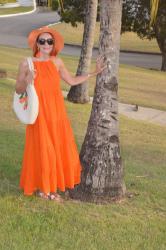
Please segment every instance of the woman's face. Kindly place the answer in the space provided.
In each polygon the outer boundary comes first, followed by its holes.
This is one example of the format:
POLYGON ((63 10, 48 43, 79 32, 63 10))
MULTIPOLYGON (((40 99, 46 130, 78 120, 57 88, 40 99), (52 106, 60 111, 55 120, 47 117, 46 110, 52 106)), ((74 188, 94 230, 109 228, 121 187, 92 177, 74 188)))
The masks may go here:
POLYGON ((52 35, 48 33, 43 33, 38 37, 37 44, 38 48, 41 53, 49 55, 52 51, 54 46, 54 41, 52 35))

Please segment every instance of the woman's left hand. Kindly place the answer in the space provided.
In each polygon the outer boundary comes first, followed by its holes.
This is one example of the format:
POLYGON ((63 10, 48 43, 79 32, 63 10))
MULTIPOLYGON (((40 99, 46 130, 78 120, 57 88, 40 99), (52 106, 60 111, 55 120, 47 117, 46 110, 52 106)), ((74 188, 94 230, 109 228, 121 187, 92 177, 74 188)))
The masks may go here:
POLYGON ((99 56, 98 58, 97 56, 96 63, 96 68, 95 73, 98 74, 102 72, 102 71, 108 66, 104 64, 104 57, 103 56, 99 56))

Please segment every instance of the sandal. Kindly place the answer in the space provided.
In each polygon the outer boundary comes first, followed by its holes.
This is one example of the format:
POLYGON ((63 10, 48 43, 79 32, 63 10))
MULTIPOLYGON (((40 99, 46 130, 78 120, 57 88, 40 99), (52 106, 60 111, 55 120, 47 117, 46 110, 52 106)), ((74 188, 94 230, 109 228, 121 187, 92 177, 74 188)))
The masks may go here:
POLYGON ((40 191, 37 191, 36 194, 36 196, 46 200, 49 200, 50 198, 50 194, 47 194, 40 191))
POLYGON ((62 203, 63 201, 63 199, 59 194, 55 193, 50 193, 49 198, 51 200, 58 201, 56 202, 62 203))

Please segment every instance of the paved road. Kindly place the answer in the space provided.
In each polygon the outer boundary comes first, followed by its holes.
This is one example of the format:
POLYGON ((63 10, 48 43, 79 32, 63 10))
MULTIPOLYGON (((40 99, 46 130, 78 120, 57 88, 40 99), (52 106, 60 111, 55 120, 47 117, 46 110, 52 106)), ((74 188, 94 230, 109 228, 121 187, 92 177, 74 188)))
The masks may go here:
MULTIPOLYGON (((0 43, 1 45, 5 45, 23 48, 27 48, 27 36, 29 32, 33 29, 52 23, 58 22, 59 18, 57 14, 54 12, 34 12, 36 13, 19 16, 12 17, 0 18, 0 24, 1 30, 0 43)), ((160 69, 161 61, 161 56, 159 55, 149 55, 143 54, 127 53, 121 52, 120 55, 120 63, 138 66, 141 67, 149 68, 160 69)), ((80 52, 80 48, 67 45, 65 45, 65 49, 61 52, 64 54, 73 55, 79 56, 80 52)), ((92 55, 96 56, 98 50, 94 50, 92 55)))
POLYGON ((4 18, 0 18, 0 28, 1 32, 0 39, 0 44, 5 45, 23 48, 25 48, 28 46, 27 43, 27 36, 31 30, 48 24, 58 22, 59 18, 56 12, 33 12, 35 13, 25 15, 9 17, 4 18))

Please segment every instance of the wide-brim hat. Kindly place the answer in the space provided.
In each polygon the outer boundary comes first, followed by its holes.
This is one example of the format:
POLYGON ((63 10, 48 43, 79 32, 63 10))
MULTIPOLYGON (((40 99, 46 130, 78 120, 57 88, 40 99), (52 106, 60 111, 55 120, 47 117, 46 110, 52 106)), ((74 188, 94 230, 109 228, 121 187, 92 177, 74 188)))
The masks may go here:
POLYGON ((37 38, 43 33, 50 33, 52 36, 55 42, 55 44, 54 49, 56 54, 60 52, 63 49, 64 45, 64 40, 60 33, 53 29, 48 27, 49 26, 43 26, 43 27, 31 31, 28 36, 28 44, 32 50, 35 50, 36 42, 37 42, 37 38))

